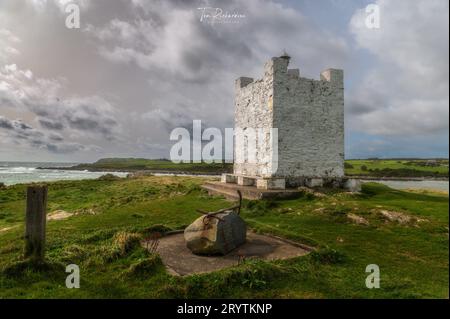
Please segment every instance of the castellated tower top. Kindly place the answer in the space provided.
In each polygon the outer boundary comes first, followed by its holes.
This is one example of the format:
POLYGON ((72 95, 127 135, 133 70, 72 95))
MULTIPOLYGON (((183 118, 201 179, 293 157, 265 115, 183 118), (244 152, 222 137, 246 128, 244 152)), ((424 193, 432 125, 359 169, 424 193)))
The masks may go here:
POLYGON ((300 70, 288 68, 291 58, 284 52, 281 57, 274 57, 265 63, 263 77, 255 80, 248 77, 239 77, 235 83, 235 128, 275 128, 279 135, 274 139, 258 137, 258 144, 263 147, 258 147, 256 156, 257 162, 236 162, 236 156, 251 151, 247 147, 245 134, 238 132, 235 136, 235 153, 234 176, 251 176, 264 179, 275 179, 284 180, 286 184, 291 186, 300 185, 305 178, 335 178, 344 176, 344 93, 343 70, 330 68, 321 72, 319 80, 310 79, 301 77, 300 70))
MULTIPOLYGON (((264 68, 265 72, 264 77, 269 76, 274 76, 275 72, 277 75, 286 74, 291 78, 300 78, 300 73, 299 69, 288 69, 291 57, 284 51, 280 57, 273 57, 268 61, 265 64, 264 68)), ((324 81, 332 83, 335 86, 337 86, 343 89, 343 70, 339 69, 329 68, 330 69, 323 70, 320 74, 320 81, 324 81)), ((236 87, 242 88, 254 82, 254 79, 249 77, 239 77, 236 81, 236 87)), ((313 81, 312 79, 302 78, 304 80, 308 80, 313 81)))

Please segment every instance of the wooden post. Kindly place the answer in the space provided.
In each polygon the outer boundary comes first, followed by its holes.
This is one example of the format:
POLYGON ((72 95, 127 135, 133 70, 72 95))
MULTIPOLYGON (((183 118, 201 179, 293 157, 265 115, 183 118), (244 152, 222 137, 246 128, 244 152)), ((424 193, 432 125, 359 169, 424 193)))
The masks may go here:
POLYGON ((46 185, 35 185, 27 188, 26 224, 25 237, 25 256, 26 258, 30 257, 37 260, 44 260, 45 246, 46 220, 47 200, 47 195, 48 189, 46 185))

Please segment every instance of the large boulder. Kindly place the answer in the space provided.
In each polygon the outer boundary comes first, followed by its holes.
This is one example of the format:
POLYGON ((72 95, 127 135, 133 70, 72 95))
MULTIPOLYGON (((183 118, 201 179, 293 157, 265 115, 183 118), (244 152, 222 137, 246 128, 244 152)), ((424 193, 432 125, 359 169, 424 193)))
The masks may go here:
POLYGON ((226 211, 210 216, 206 215, 198 218, 184 230, 184 236, 188 247, 194 254, 205 255, 212 255, 219 254, 224 255, 246 242, 246 225, 242 218, 236 213, 233 211, 226 211))

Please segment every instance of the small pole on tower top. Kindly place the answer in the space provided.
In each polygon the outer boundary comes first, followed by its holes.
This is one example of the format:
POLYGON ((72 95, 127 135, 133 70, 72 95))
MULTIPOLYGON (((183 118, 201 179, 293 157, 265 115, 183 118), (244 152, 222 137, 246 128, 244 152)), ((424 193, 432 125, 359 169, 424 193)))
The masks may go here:
POLYGON ((290 60, 291 57, 290 57, 286 51, 287 50, 283 50, 283 52, 281 56, 279 57, 285 59, 290 60))

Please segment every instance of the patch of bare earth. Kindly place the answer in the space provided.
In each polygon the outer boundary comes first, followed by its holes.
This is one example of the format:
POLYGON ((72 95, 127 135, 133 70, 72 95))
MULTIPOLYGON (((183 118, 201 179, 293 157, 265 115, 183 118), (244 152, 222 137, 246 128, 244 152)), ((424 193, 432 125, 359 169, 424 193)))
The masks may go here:
POLYGON ((425 219, 419 218, 407 215, 407 214, 400 212, 385 210, 379 210, 378 213, 382 215, 388 222, 398 222, 398 223, 403 225, 428 221, 425 219))
POLYGON ((354 223, 362 225, 369 225, 369 223, 365 218, 352 213, 348 213, 347 216, 348 219, 354 223))
POLYGON ((71 213, 61 210, 56 210, 58 211, 51 212, 51 213, 47 215, 47 220, 60 220, 65 219, 69 217, 74 215, 75 214, 71 213))
POLYGON ((297 188, 299 189, 297 190, 304 192, 306 194, 310 194, 316 197, 321 198, 326 197, 328 196, 324 193, 307 187, 302 186, 297 188))
POLYGON ((76 215, 89 214, 94 215, 97 213, 92 209, 82 209, 74 212, 69 212, 62 210, 57 210, 52 212, 47 215, 47 219, 48 221, 53 220, 63 220, 76 215))
POLYGON ((433 189, 407 189, 403 190, 406 191, 420 194, 433 195, 439 195, 448 196, 449 194, 449 192, 445 190, 433 189))
POLYGON ((0 233, 8 231, 17 227, 19 226, 17 225, 8 227, 0 228, 0 233))

